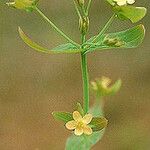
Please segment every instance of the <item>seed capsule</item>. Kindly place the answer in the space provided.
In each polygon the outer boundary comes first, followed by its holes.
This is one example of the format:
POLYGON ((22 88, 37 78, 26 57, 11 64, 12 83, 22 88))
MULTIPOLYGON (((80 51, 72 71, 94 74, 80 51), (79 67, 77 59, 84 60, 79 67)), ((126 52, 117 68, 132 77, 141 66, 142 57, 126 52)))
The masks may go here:
POLYGON ((85 35, 87 32, 89 28, 89 18, 87 17, 81 17, 79 20, 79 29, 81 33, 85 35))

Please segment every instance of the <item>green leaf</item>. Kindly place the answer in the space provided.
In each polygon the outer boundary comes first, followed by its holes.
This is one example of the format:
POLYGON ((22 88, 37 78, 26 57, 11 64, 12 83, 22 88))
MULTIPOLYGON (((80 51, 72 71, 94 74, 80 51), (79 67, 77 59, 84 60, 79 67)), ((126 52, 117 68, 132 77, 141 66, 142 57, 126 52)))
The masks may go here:
MULTIPOLYGON (((66 144, 66 148, 65 150, 90 150, 92 146, 93 146, 103 137, 105 129, 104 131, 104 129, 98 132, 94 132, 92 135, 86 136, 88 135, 77 136, 73 135, 68 138, 66 144)), ((101 115, 102 115, 102 109, 99 105, 95 104, 90 110, 89 112, 92 114, 93 114, 93 116, 97 117, 101 115)))
POLYGON ((94 132, 99 131, 103 129, 107 126, 108 122, 108 120, 106 118, 102 117, 94 117, 90 123, 89 125, 90 125, 93 131, 94 132))
POLYGON ((53 112, 52 114, 55 119, 62 121, 65 123, 67 123, 69 121, 73 120, 73 118, 72 113, 66 112, 53 112))
POLYGON ((91 43, 95 37, 93 37, 87 41, 87 45, 90 44, 91 44, 91 47, 89 51, 88 49, 88 53, 90 51, 92 51, 96 49, 102 50, 118 48, 134 48, 141 44, 144 38, 145 34, 145 29, 143 25, 140 25, 136 26, 130 29, 124 31, 113 33, 106 34, 102 35, 98 40, 97 38, 97 43, 91 43))
POLYGON ((77 47, 70 43, 60 45, 56 47, 51 50, 48 49, 41 46, 34 42, 27 36, 26 35, 19 26, 18 32, 19 30, 19 34, 23 41, 30 47, 39 52, 41 52, 49 54, 64 53, 78 53, 82 51, 82 50, 77 48, 77 47))
POLYGON ((83 135, 78 137, 78 136, 73 135, 67 139, 66 145, 66 149, 64 150, 90 150, 92 146, 96 144, 100 139, 102 135, 97 132, 94 132, 93 134, 89 136, 83 135))
POLYGON ((77 103, 77 107, 76 105, 77 109, 76 109, 83 117, 84 115, 84 111, 80 103, 78 101, 77 103))
POLYGON ((147 9, 143 7, 126 6, 116 6, 113 8, 116 13, 117 14, 119 19, 123 19, 124 20, 128 19, 131 20, 132 23, 135 23, 139 21, 146 15, 147 9))

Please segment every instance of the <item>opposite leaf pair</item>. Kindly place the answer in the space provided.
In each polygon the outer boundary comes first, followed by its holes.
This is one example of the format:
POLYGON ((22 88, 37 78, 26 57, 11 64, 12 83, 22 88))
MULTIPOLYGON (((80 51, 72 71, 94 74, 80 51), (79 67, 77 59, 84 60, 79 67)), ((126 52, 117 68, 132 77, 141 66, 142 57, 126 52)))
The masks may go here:
MULTIPOLYGON (((83 111, 81 111, 81 109, 78 109, 78 111, 74 111, 73 113, 63 112, 54 112, 52 113, 54 117, 55 118, 64 122, 66 127, 68 130, 72 130, 73 131, 74 129, 74 134, 78 136, 79 136, 83 135, 81 134, 90 135, 94 132, 100 131, 101 130, 106 127, 108 122, 106 118, 102 117, 94 117, 92 116, 94 115, 90 114, 83 115, 83 111)), ((78 102, 77 106, 79 106, 80 105, 78 108, 81 108, 81 106, 81 105, 78 102)))
MULTIPOLYGON (((145 34, 145 30, 143 25, 139 25, 130 29, 123 31, 115 33, 111 33, 102 35, 97 41, 96 43, 91 43, 95 37, 90 38, 90 39, 83 45, 88 46, 90 45, 90 49, 86 51, 89 52, 93 51, 97 49, 101 51, 104 50, 110 50, 113 48, 134 48, 138 46, 143 40, 145 34), (119 43, 123 43, 121 44, 119 46, 119 43)), ((79 53, 83 50, 81 48, 77 48, 77 47, 70 43, 60 45, 55 48, 54 48, 51 50, 48 49, 41 46, 34 42, 23 32, 21 28, 19 28, 19 32, 20 36, 25 43, 36 51, 45 53, 49 54, 66 53, 79 53)))

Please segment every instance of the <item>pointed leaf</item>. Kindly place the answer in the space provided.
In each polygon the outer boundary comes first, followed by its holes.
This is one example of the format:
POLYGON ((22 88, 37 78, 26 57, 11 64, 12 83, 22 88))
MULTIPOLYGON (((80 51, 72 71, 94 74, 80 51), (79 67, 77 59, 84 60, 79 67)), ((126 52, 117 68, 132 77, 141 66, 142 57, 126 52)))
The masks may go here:
POLYGON ((137 26, 136 26, 130 29, 123 31, 115 33, 111 33, 102 35, 97 41, 97 43, 90 43, 92 42, 95 37, 93 37, 87 41, 87 45, 89 41, 90 45, 91 44, 91 49, 87 52, 92 51, 96 49, 103 50, 107 49, 122 48, 134 48, 138 46, 140 44, 141 44, 144 38, 145 34, 145 29, 143 25, 139 25, 137 26))
POLYGON ((69 121, 73 120, 72 114, 68 112, 53 112, 52 114, 55 119, 62 121, 65 123, 67 123, 69 121))
POLYGON ((54 49, 50 50, 41 46, 34 42, 27 36, 26 35, 19 26, 18 32, 19 30, 19 34, 23 41, 30 47, 39 52, 41 52, 49 54, 64 53, 77 53, 81 52, 81 49, 77 49, 75 45, 74 47, 74 45, 70 43, 64 44, 61 45, 56 47, 57 48, 52 48, 54 49))
POLYGON ((132 21, 132 23, 135 23, 139 21, 146 15, 147 9, 143 7, 126 6, 117 6, 113 8, 115 9, 114 10, 118 16, 118 18, 122 19, 125 20, 123 19, 128 19, 132 21))
POLYGON ((89 125, 90 125, 93 131, 94 132, 99 131, 103 129, 107 126, 108 122, 108 120, 106 118, 102 117, 94 117, 90 123, 89 125))
POLYGON ((76 105, 77 109, 76 109, 83 117, 84 115, 84 111, 80 103, 78 101, 77 103, 77 107, 76 105))

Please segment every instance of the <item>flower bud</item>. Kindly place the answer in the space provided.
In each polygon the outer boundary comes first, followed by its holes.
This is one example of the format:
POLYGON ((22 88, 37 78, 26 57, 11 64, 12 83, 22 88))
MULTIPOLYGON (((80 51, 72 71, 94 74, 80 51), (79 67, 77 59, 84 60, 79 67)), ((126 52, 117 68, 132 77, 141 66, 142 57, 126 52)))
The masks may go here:
POLYGON ((85 2, 84 0, 77 0, 77 1, 79 5, 79 6, 83 6, 85 2))
POLYGON ((124 45, 125 44, 123 40, 122 42, 119 38, 110 38, 106 37, 103 42, 104 44, 109 46, 120 47, 124 45))
POLYGON ((116 94, 119 90, 121 86, 121 80, 117 80, 114 84, 110 85, 111 84, 111 80, 110 79, 106 77, 102 77, 101 79, 96 79, 95 81, 91 82, 91 87, 94 92, 96 92, 96 95, 99 97, 107 96, 116 94))
POLYGON ((14 2, 10 2, 6 3, 7 5, 13 7, 17 9, 25 10, 30 12, 33 11, 38 1, 39 0, 14 0, 14 2))
POLYGON ((79 29, 81 33, 85 35, 87 32, 89 28, 89 18, 87 17, 80 17, 79 20, 79 29))

